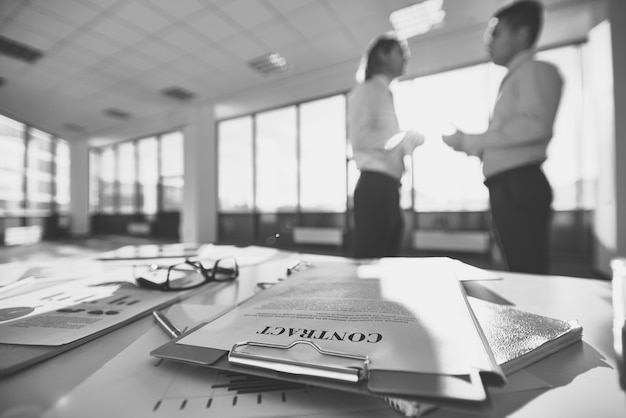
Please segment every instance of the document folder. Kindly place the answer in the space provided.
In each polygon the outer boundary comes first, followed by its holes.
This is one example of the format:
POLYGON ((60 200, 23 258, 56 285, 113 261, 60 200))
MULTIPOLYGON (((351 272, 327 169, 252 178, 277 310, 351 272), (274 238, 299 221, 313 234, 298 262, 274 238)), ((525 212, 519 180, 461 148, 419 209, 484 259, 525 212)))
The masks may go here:
POLYGON ((502 386, 505 379, 474 316, 462 287, 455 276, 453 259, 448 270, 440 261, 433 263, 417 258, 405 259, 400 258, 368 262, 349 261, 316 266, 294 274, 288 279, 252 297, 213 321, 199 325, 178 338, 152 351, 153 356, 243 373, 376 396, 397 396, 440 403, 464 403, 472 405, 489 403, 485 385, 502 386))

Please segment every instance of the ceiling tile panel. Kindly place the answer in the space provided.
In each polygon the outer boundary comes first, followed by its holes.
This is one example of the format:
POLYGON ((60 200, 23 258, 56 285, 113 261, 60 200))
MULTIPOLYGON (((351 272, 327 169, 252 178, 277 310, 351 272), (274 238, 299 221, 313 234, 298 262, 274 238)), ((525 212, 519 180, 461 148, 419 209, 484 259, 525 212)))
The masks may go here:
POLYGON ((93 25, 92 29, 107 38, 115 41, 125 47, 130 46, 144 39, 147 35, 138 28, 130 27, 127 23, 116 18, 111 17, 109 18, 100 20, 93 25))
POLYGON ((34 27, 20 22, 10 22, 9 24, 4 26, 0 31, 3 36, 30 46, 45 52, 51 48, 57 41, 44 32, 38 30, 34 27))
POLYGON ((89 67, 103 60, 103 55, 78 45, 74 44, 65 44, 54 50, 54 54, 51 54, 51 59, 65 61, 75 65, 77 69, 81 69, 89 67))
POLYGON ((0 76, 1 76, 10 81, 11 78, 18 75, 26 69, 30 64, 8 57, 0 55, 0 69, 1 67, 0 76))
POLYGON ((147 33, 154 34, 174 23, 174 18, 164 13, 159 9, 155 9, 154 7, 150 7, 149 3, 144 3, 136 1, 129 1, 122 6, 116 9, 116 14, 119 18, 140 29, 147 33))
POLYGON ((46 10, 47 14, 58 17, 60 19, 78 26, 81 26, 86 24, 98 16, 100 10, 89 2, 73 0, 49 0, 47 1, 37 1, 36 6, 43 10, 46 10))
POLYGON ((180 73, 190 77, 202 77, 207 76, 210 69, 204 62, 192 56, 184 56, 186 57, 181 57, 181 59, 171 63, 169 66, 180 73))
POLYGON ((228 71, 228 70, 234 66, 241 66, 242 64, 241 59, 235 56, 230 52, 225 50, 220 46, 216 45, 212 45, 195 52, 196 57, 211 67, 228 71))
POLYGON ((139 51, 131 49, 127 49, 115 55, 111 59, 115 64, 113 65, 119 65, 126 69, 131 73, 138 74, 144 73, 153 69, 158 66, 158 62, 139 51))
POLYGON ((337 30, 338 31, 331 32, 312 40, 311 43, 317 50, 319 54, 323 57, 322 61, 329 63, 339 63, 360 56, 361 52, 358 46, 354 44, 348 36, 344 35, 343 31, 337 30))
POLYGON ((191 17, 186 23, 205 36, 210 40, 217 42, 237 34, 238 30, 231 24, 227 22, 212 11, 206 10, 202 13, 199 13, 191 17))
POLYGON ((206 38, 201 37, 197 32, 189 29, 182 25, 178 25, 160 33, 157 37, 174 46, 184 52, 192 52, 204 48, 208 42, 206 38))
POLYGON ((22 23, 42 31, 55 40, 59 40, 67 36, 76 29, 76 25, 70 24, 65 20, 51 15, 44 9, 40 9, 33 5, 32 7, 22 8, 18 11, 13 19, 15 22, 22 23))
POLYGON ((243 28, 248 29, 252 28, 260 24, 273 19, 274 17, 261 2, 254 2, 247 0, 230 0, 222 5, 220 10, 243 28))
POLYGON ((104 57, 117 53, 125 47, 120 43, 115 41, 97 32, 89 31, 87 32, 82 32, 76 36, 70 37, 69 41, 73 45, 77 45, 82 49, 91 52, 92 54, 104 57))
POLYGON ((114 5, 119 3, 120 4, 124 3, 124 0, 81 0, 83 1, 99 8, 100 9, 109 9, 114 6, 114 5))
POLYGON ((280 48, 289 45, 302 42, 303 38, 297 31, 293 30, 291 25, 286 25, 279 21, 263 25, 253 30, 253 35, 259 40, 269 49, 280 53, 280 48))
POLYGON ((2 0, 0 3, 0 23, 2 23, 5 19, 10 18, 12 14, 16 11, 19 6, 24 3, 19 0, 2 0))
POLYGON ((312 38, 337 28, 341 23, 334 17, 334 13, 329 12, 325 7, 320 7, 317 5, 313 5, 308 7, 299 9, 288 13, 287 17, 292 25, 307 38, 312 38))
MULTIPOLYGON (((334 10, 338 17, 346 24, 359 24, 358 22, 365 17, 368 17, 373 15, 380 16, 387 16, 383 1, 379 0, 362 0, 358 1, 333 1, 329 2, 329 7, 334 10)), ((394 0, 394 2, 400 3, 399 1, 394 0)))
POLYGON ((150 58, 159 63, 164 63, 169 62, 178 58, 182 55, 184 55, 184 51, 170 44, 166 44, 157 38, 150 38, 138 44, 133 48, 150 58))
POLYGON ((200 4, 197 0, 178 0, 174 1, 170 0, 151 0, 152 4, 176 18, 181 19, 196 13, 204 9, 204 6, 200 4))
POLYGON ((300 0, 296 1, 292 0, 266 0, 270 5, 282 13, 286 14, 295 10, 303 8, 316 3, 316 0, 300 0))
POLYGON ((221 46, 229 52, 245 61, 259 56, 269 52, 263 44, 252 36, 242 33, 221 41, 221 46))

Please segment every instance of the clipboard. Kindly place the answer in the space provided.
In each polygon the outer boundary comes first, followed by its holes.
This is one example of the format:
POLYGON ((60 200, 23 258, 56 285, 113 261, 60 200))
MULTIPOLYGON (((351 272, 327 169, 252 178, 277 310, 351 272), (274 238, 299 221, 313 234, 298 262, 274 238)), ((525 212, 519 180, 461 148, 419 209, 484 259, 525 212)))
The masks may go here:
MULTIPOLYGON (((295 286, 312 277, 326 274, 340 276, 348 274, 364 264, 351 260, 343 268, 335 263, 327 266, 317 266, 294 275, 289 279, 243 302, 213 321, 200 324, 179 337, 152 351, 152 356, 224 370, 286 380, 305 384, 375 396, 399 396, 409 399, 478 408, 484 407, 490 403, 485 386, 501 386, 506 382, 506 378, 494 359, 480 327, 470 307, 463 289, 459 282, 453 277, 457 294, 456 301, 462 303, 480 341, 487 365, 482 367, 469 367, 466 372, 458 374, 445 374, 428 372, 420 373, 397 370, 377 369, 369 357, 357 352, 327 349, 311 341, 298 339, 288 344, 274 344, 267 341, 257 341, 252 338, 242 340, 225 349, 187 344, 181 341, 224 317, 237 314, 237 309, 246 309, 265 296, 271 300, 272 296, 265 292, 282 292, 290 283, 295 286), (299 283, 293 283, 295 277, 299 283)), ((391 267, 398 271, 412 265, 419 272, 420 264, 416 259, 408 260, 384 261, 382 268, 391 267)), ((438 274, 450 274, 451 270, 438 274)))

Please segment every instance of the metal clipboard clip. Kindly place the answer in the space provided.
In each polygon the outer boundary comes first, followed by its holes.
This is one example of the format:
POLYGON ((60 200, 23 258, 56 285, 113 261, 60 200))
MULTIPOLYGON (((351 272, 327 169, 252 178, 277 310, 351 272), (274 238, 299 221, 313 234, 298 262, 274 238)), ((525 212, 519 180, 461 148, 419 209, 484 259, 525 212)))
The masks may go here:
POLYGON ((235 344, 227 356, 230 364, 249 367, 253 367, 285 373, 315 377, 354 383, 367 379, 370 360, 368 356, 325 350, 313 342, 306 340, 297 340, 287 345, 283 345, 248 341, 235 344), (299 345, 305 345, 313 348, 314 352, 305 353, 300 349, 290 350, 299 345), (274 355, 277 349, 290 351, 283 351, 280 356, 270 355, 273 351, 274 355), (305 358, 297 358, 303 354, 305 358))

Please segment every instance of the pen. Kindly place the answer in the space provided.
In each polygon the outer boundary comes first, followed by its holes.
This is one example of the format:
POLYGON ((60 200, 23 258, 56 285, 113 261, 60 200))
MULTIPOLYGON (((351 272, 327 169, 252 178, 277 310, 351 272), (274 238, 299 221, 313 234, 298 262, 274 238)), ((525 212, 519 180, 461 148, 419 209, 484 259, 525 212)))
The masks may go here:
POLYGON ((171 338, 175 338, 181 335, 181 331, 175 326, 171 322, 165 315, 158 311, 153 311, 153 315, 159 325, 171 338))

